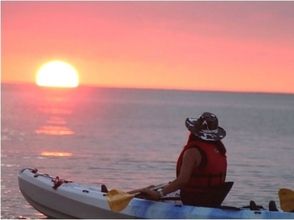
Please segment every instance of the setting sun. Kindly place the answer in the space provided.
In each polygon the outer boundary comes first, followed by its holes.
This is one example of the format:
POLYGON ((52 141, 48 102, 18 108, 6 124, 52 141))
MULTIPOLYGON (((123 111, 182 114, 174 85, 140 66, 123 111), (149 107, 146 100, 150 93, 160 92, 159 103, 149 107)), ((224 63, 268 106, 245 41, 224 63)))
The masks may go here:
POLYGON ((51 61, 42 65, 38 71, 36 77, 36 83, 38 86, 47 87, 72 88, 77 87, 79 84, 79 79, 77 70, 71 65, 68 63, 62 61, 56 60, 55 61, 51 61))

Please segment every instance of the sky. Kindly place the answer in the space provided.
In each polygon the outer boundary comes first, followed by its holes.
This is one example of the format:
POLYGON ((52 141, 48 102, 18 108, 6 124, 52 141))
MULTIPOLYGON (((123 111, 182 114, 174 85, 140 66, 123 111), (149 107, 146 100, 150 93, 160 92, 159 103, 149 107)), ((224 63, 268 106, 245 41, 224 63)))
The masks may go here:
POLYGON ((24 2, 20 1, 12 2, 1 2, 2 72, 2 82, 34 82, 37 70, 43 64, 51 60, 63 60, 73 65, 79 72, 80 84, 113 87, 152 88, 222 91, 277 92, 294 93, 294 2, 289 1, 279 2, 272 1, 262 2, 247 1, 208 2, 189 1, 183 2, 154 1, 146 2, 135 1, 127 2, 105 2, 93 1, 53 2, 36 1, 24 2))

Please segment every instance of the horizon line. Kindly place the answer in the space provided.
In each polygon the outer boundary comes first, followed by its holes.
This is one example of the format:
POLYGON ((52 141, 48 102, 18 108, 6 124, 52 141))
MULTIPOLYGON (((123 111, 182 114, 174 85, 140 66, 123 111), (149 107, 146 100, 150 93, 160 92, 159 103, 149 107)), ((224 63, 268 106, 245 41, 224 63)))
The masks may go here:
POLYGON ((16 82, 18 81, 11 82, 13 81, 7 82, 2 82, 1 80, 1 92, 2 90, 2 85, 9 85, 13 86, 22 85, 27 85, 34 86, 37 88, 43 88, 61 90, 72 90, 80 88, 91 88, 112 89, 116 89, 143 90, 164 91, 168 91, 189 92, 197 92, 218 93, 226 93, 257 94, 271 94, 290 95, 294 95, 294 92, 286 92, 278 91, 280 92, 260 91, 247 91, 227 90, 208 90, 202 89, 174 88, 154 87, 141 87, 121 86, 100 85, 92 84, 88 84, 80 83, 78 87, 74 88, 61 88, 51 87, 53 88, 47 87, 41 87, 32 82, 16 82))

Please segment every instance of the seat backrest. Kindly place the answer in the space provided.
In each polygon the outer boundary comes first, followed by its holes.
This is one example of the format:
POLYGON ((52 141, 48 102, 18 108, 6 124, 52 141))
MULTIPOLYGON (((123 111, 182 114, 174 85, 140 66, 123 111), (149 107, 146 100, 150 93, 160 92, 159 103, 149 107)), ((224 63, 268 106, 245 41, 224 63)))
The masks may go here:
POLYGON ((190 205, 201 206, 212 207, 216 207, 220 206, 230 191, 234 183, 235 182, 226 182, 223 184, 218 186, 206 188, 204 188, 200 190, 194 195, 183 193, 181 193, 181 198, 184 204, 190 205))
POLYGON ((212 190, 215 192, 215 197, 219 198, 218 199, 218 200, 217 204, 218 202, 220 206, 221 204, 224 200, 230 191, 234 183, 235 182, 225 182, 223 185, 216 187, 216 191, 212 190))

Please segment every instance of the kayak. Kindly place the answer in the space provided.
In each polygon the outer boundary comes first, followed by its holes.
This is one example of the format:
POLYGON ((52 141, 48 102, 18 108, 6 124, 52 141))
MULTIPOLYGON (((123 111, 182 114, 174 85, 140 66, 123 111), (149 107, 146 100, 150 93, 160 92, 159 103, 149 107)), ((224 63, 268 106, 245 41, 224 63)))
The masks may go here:
POLYGON ((83 218, 87 219, 100 218, 109 219, 120 218, 144 218, 167 219, 181 219, 190 218, 188 219, 200 218, 204 219, 209 218, 215 218, 220 219, 231 218, 242 219, 247 218, 262 219, 266 218, 271 219, 294 219, 294 213, 281 211, 271 211, 263 209, 257 210, 251 210, 248 208, 224 207, 213 208, 209 207, 200 207, 184 205, 178 200, 174 201, 169 200, 163 201, 153 201, 135 197, 131 199, 125 208, 120 211, 113 211, 110 206, 105 185, 90 185, 80 184, 70 181, 65 180, 45 174, 41 173, 36 169, 25 168, 20 171, 18 175, 19 188, 24 197, 30 205, 43 214, 50 218, 83 218))

